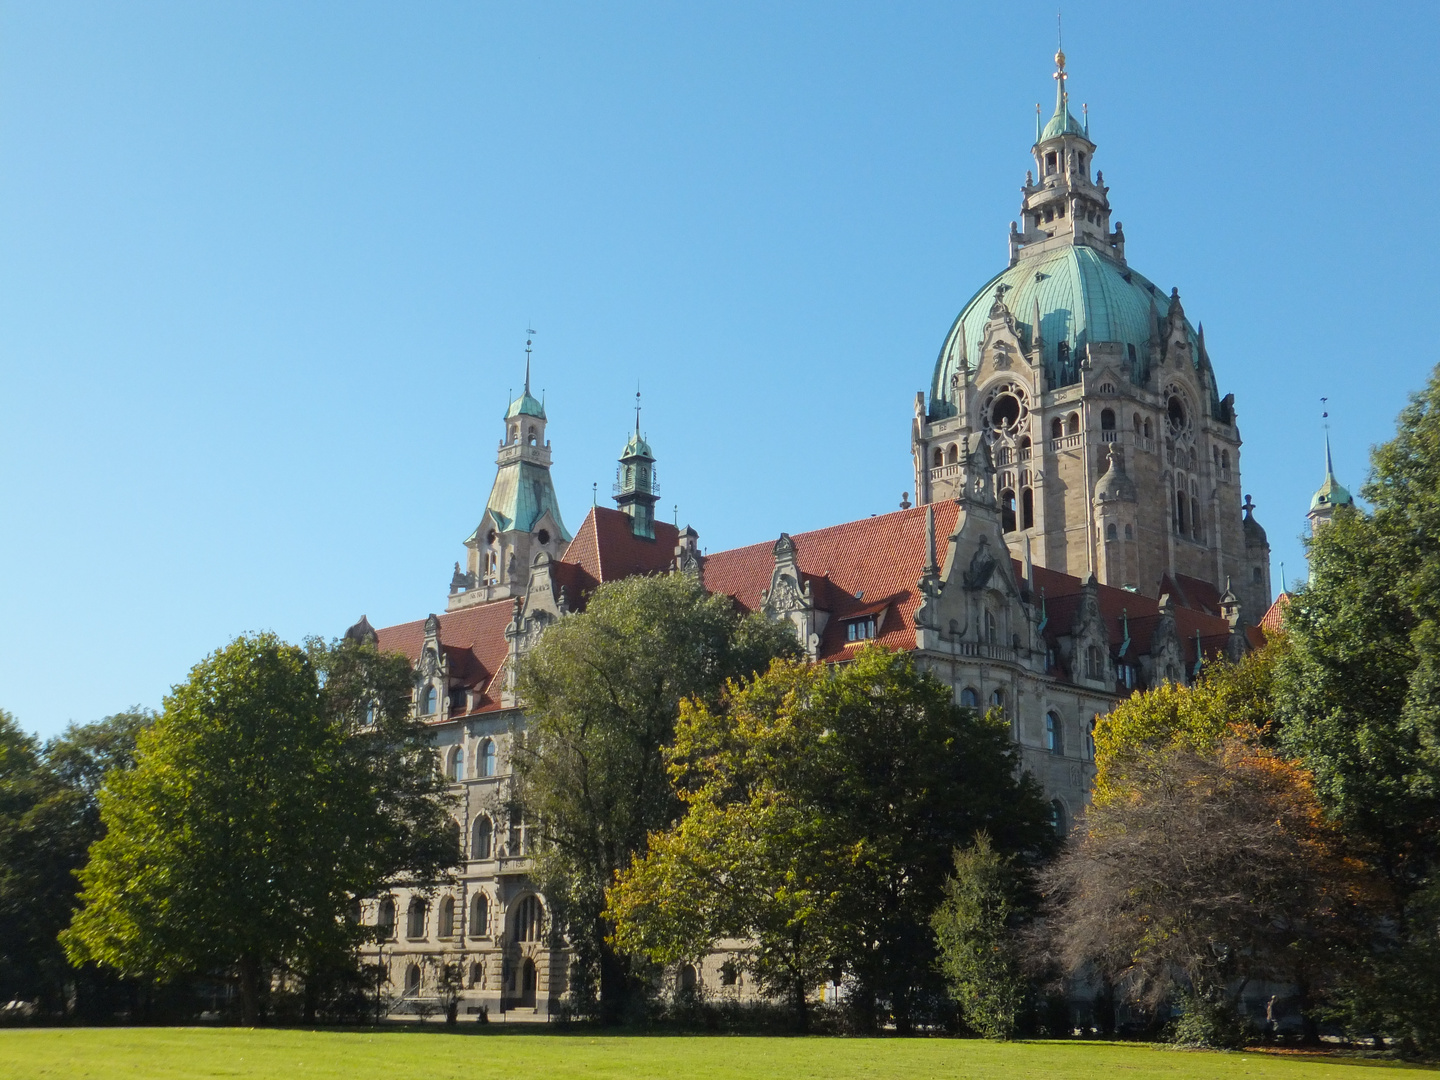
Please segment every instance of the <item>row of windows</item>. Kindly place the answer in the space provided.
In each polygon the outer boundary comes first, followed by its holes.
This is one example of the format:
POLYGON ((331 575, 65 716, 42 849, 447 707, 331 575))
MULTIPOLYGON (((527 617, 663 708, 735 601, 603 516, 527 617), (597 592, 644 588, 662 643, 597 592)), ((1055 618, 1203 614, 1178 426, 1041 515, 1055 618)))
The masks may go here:
POLYGON ((846 624, 848 642, 862 641, 872 639, 876 636, 877 624, 874 616, 850 621, 846 624))
MULTIPOLYGON (((511 928, 514 941, 531 942, 540 940, 544 931, 544 909, 538 897, 528 894, 514 909, 511 928)), ((477 891, 471 895, 467 933, 471 937, 486 937, 490 932, 491 904, 487 893, 477 891)), ((426 899, 417 896, 411 899, 406 914, 406 936, 410 939, 421 939, 427 936, 430 906, 426 899)), ((456 936, 456 899, 445 896, 436 906, 437 920, 436 925, 437 935, 441 937, 456 936)), ((380 902, 376 923, 382 940, 395 940, 397 908, 393 898, 387 897, 380 902)))
MULTIPOLYGON (((479 778, 488 778, 496 775, 497 761, 497 752, 495 742, 490 739, 483 739, 477 747, 473 759, 473 776, 479 778)), ((446 777, 454 781, 460 781, 466 778, 466 766, 465 755, 462 747, 456 746, 450 750, 447 756, 444 771, 446 777)))

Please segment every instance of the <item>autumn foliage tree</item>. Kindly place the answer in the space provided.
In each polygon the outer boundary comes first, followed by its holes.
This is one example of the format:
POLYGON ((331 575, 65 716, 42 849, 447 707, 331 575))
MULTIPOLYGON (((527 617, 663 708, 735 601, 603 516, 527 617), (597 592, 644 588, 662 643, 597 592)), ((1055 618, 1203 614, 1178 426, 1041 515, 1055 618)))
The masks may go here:
POLYGON ((1310 772, 1265 747, 1265 729, 1250 722, 1265 715, 1274 657, 1259 654, 1234 667, 1214 667, 1198 688, 1167 686, 1130 698, 1099 724, 1096 733, 1097 778, 1094 798, 1075 843, 1047 872, 1043 882, 1056 903, 1049 924, 1062 969, 1076 974, 1090 964, 1152 1006, 1180 991, 1208 1007, 1233 1009, 1248 980, 1265 979, 1296 986, 1310 1022, 1318 995, 1338 984, 1363 938, 1363 913, 1377 896, 1378 883, 1322 809, 1310 772))

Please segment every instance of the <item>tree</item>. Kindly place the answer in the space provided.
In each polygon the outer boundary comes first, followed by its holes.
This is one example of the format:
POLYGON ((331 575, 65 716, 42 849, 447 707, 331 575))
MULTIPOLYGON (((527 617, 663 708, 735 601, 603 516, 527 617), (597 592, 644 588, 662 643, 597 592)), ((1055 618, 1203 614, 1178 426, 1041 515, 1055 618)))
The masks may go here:
POLYGON ((1380 924, 1381 941, 1353 1003, 1357 1023, 1431 1049, 1440 1048, 1440 964, 1414 964, 1414 958, 1440 955, 1440 926, 1433 917, 1434 898, 1440 891, 1440 371, 1439 367, 1400 415, 1395 437, 1372 453, 1372 476, 1361 492, 1373 511, 1339 507, 1331 523, 1317 530, 1309 545, 1310 578, 1290 599, 1283 622, 1289 650, 1275 671, 1279 746, 1314 773, 1318 797, 1349 835, 1368 845, 1391 887, 1392 907, 1380 924))
POLYGON ((132 976, 163 980, 191 972, 232 971, 237 975, 244 1023, 258 1022, 263 991, 275 969, 300 969, 361 941, 367 932, 352 919, 353 904, 376 887, 392 834, 374 774, 353 772, 358 758, 339 710, 322 694, 311 662, 303 651, 264 634, 238 639, 195 666, 188 681, 174 689, 155 724, 140 735, 135 769, 111 777, 100 791, 101 820, 106 830, 80 875, 82 906, 61 939, 73 963, 92 961, 132 976))
POLYGON ((1007 1039, 1014 1035, 1029 987, 1022 968, 1018 930, 1030 912, 1026 886, 1012 861, 994 850, 986 834, 980 833, 971 847, 954 851, 954 873, 945 883, 944 899, 931 921, 939 949, 941 970, 968 1026, 988 1038, 1007 1039))
POLYGON ((1049 921, 1062 969, 1073 974, 1094 963, 1108 979, 1125 982, 1151 1005, 1184 990, 1201 1006, 1231 1013, 1247 979, 1289 982, 1300 989, 1308 1020, 1313 1022, 1315 997, 1338 983, 1363 936, 1362 913, 1376 899, 1376 883, 1322 810, 1310 773, 1261 745, 1262 728, 1250 722, 1263 708, 1273 657, 1260 655, 1237 667, 1215 667, 1196 689, 1168 686, 1130 698, 1099 724, 1096 734, 1097 787, 1079 839, 1043 876, 1054 904, 1049 921))
POLYGON ((602 1022, 618 1022, 637 987, 627 957, 610 945, 611 928, 603 914, 605 890, 634 855, 645 850, 648 835, 671 824, 680 804, 667 781, 663 751, 671 739, 682 699, 715 700, 729 679, 748 676, 778 656, 797 651, 789 628, 757 616, 740 617, 728 596, 708 594, 688 575, 673 574, 604 583, 588 598, 585 610, 551 626, 519 667, 517 691, 525 707, 527 730, 516 733, 517 807, 543 828, 535 875, 549 903, 553 930, 566 936, 576 956, 581 995, 587 984, 597 985, 602 1022))
POLYGON ((867 646, 837 667, 781 662, 746 686, 732 686, 722 708, 686 708, 670 755, 672 775, 688 813, 627 872, 611 895, 618 936, 660 959, 702 954, 721 936, 749 937, 757 943, 747 962, 761 981, 786 988, 802 1024, 804 996, 823 975, 845 978, 858 1024, 874 1027, 882 1001, 903 1031, 913 1023, 927 996, 940 994, 930 917, 942 900, 953 849, 986 830, 1004 852, 1040 853, 1055 842, 1037 783, 1019 772, 1007 723, 955 705, 952 690, 918 670, 911 654, 867 646))
POLYGON ((79 1011, 86 1011, 97 988, 94 973, 71 970, 55 938, 72 917, 78 885, 73 874, 83 864, 90 844, 102 834, 95 791, 109 771, 130 766, 136 733, 150 721, 143 711, 118 714, 89 725, 70 725, 63 734, 42 746, 22 732, 12 717, 0 709, 0 997, 35 999, 44 1012, 63 1013, 72 987, 79 1011))

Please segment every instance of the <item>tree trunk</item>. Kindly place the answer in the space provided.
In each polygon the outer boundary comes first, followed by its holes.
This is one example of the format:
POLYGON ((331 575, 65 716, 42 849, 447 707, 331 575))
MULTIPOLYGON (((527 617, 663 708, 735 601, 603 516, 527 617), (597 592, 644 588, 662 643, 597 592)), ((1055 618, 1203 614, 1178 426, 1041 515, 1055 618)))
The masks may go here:
POLYGON ((630 990, 630 976, 628 959, 616 953, 609 945, 602 942, 599 952, 600 984, 599 989, 599 1021, 602 1026, 616 1026, 624 1022, 630 990))
POLYGON ((792 1001, 795 1029, 798 1034, 808 1034, 809 1028, 809 1015, 807 995, 807 987, 802 974, 796 973, 792 981, 792 1001))
POLYGON ((259 999, 260 967, 254 956, 243 956, 239 963, 239 983, 241 1002, 241 1012, 242 1026, 253 1027, 259 1023, 259 999))
POLYGON ((316 1020, 317 1008, 319 993, 318 976, 312 975, 305 976, 303 996, 303 1022, 307 1025, 314 1025, 316 1020))

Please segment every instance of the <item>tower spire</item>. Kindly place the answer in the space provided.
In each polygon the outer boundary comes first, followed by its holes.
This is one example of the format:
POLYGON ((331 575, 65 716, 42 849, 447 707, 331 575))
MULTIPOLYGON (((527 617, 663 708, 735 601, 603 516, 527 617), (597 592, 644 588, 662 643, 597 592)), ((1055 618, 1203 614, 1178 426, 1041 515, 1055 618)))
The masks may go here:
POLYGON ((531 357, 534 332, 533 328, 527 328, 527 338, 525 350, 526 356, 526 363, 524 389, 526 395, 530 395, 531 369, 531 357))

